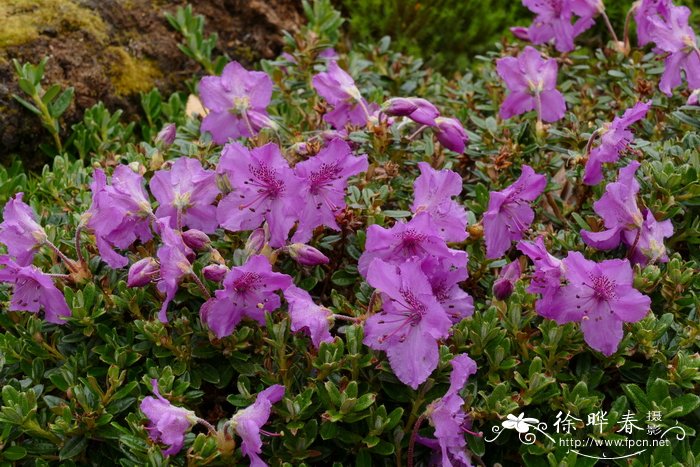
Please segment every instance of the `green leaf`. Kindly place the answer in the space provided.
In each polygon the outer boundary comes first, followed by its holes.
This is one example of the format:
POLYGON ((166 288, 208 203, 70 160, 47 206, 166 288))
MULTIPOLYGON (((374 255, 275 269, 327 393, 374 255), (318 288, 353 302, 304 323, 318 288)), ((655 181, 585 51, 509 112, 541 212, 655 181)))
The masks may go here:
POLYGON ((75 437, 69 439, 64 445, 62 449, 60 450, 59 455, 60 460, 70 459, 76 456, 86 449, 88 442, 87 438, 81 437, 75 437))
POLYGON ((49 104, 49 111, 50 115, 54 118, 58 118, 66 111, 70 104, 72 100, 74 92, 74 88, 70 87, 61 93, 56 100, 49 104))
POLYGON ((6 449, 0 453, 4 459, 11 461, 17 461, 23 458, 27 455, 27 451, 24 447, 15 445, 10 447, 6 449))

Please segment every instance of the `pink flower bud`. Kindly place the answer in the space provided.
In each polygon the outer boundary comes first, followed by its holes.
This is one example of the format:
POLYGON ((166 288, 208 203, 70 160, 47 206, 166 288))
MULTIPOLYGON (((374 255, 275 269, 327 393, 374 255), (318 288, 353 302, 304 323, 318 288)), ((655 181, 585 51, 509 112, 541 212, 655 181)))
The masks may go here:
POLYGON ((155 139, 155 143, 161 143, 166 146, 173 144, 176 136, 176 126, 172 123, 168 123, 163 127, 157 135, 155 139))
POLYGON ((128 272, 128 278, 127 285, 130 287, 141 287, 145 286, 151 282, 156 274, 159 272, 159 264, 153 257, 148 257, 138 261, 131 266, 128 272))
POLYGON ((320 264, 327 264, 330 260, 317 249, 308 245, 300 243, 295 243, 288 246, 287 250, 290 256, 298 263, 305 266, 312 266, 320 264))
POLYGON ((256 255, 260 253, 265 245, 267 236, 263 227, 254 230, 249 236, 245 246, 245 251, 250 255, 256 255))
POLYGON ((411 99, 407 98, 403 98, 399 97, 390 99, 385 102, 382 109, 387 115, 396 116, 408 116, 417 110, 418 106, 411 99))
POLYGON ((492 291, 495 297, 499 300, 504 300, 511 296, 514 289, 515 282, 519 279, 521 272, 520 262, 516 260, 510 263, 503 268, 499 277, 494 283, 493 286, 492 291))
POLYGON ((229 270, 226 266, 217 264, 213 264, 207 266, 202 269, 203 276, 207 279, 216 282, 222 282, 229 270))
POLYGON ((513 35, 517 38, 523 40, 529 41, 529 32, 528 28, 520 26, 521 27, 511 27, 510 30, 513 35))
POLYGON ((182 233, 182 238, 184 243, 190 248, 196 251, 200 251, 204 250, 209 247, 211 241, 207 234, 197 229, 190 229, 182 233))

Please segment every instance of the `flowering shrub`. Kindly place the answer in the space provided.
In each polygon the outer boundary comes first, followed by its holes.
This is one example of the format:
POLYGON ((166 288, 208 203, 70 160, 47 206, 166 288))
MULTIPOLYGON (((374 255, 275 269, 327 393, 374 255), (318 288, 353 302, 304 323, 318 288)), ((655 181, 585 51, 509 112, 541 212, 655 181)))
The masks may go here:
MULTIPOLYGON (((17 167, 0 171, 0 195, 6 199, 0 233, 1 359, 2 397, 0 441, 2 462, 120 465, 231 465, 239 462, 254 465, 471 465, 594 465, 591 452, 573 449, 562 441, 641 439, 675 429, 668 443, 634 451, 626 444, 606 444, 595 453, 622 465, 694 465, 700 455, 697 441, 700 373, 698 309, 700 122, 693 99, 693 66, 700 53, 686 23, 681 45, 664 37, 689 15, 666 2, 668 10, 648 10, 644 23, 651 43, 644 50, 615 39, 609 48, 558 54, 574 45, 543 34, 543 19, 570 24, 577 33, 604 14, 603 3, 570 1, 554 16, 538 9, 534 25, 517 35, 542 46, 518 44, 491 52, 476 71, 453 81, 422 68, 420 61, 390 52, 387 43, 341 55, 331 50, 339 19, 326 1, 306 6, 310 24, 297 36, 288 36, 288 52, 254 72, 234 62, 199 80, 197 95, 175 94, 166 100, 155 90, 142 96, 145 115, 138 132, 99 105, 91 109, 40 176, 21 176, 17 167), (535 441, 527 436, 531 427, 546 435, 535 441), (593 420, 600 430, 583 433, 593 420)), ((27 90, 43 96, 40 84, 27 90)), ((16 67, 36 75, 36 67, 16 67)))

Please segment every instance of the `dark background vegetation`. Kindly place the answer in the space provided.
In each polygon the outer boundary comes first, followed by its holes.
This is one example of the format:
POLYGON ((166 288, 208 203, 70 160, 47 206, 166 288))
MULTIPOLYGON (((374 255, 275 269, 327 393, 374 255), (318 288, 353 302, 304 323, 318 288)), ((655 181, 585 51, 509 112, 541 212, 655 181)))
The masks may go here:
MULTIPOLYGON (((517 25, 528 26, 534 15, 517 0, 335 0, 343 8, 350 32, 350 39, 356 42, 375 42, 385 35, 391 36, 395 50, 422 57, 427 65, 445 72, 460 71, 470 66, 475 56, 492 48, 493 43, 505 37, 513 40, 507 28, 517 25)), ((626 15, 634 0, 609 0, 605 2, 607 13, 621 40, 626 15)), ((594 29, 585 33, 576 42, 597 45, 609 38, 602 21, 598 21, 594 29)), ((700 0, 676 0, 674 4, 690 6, 694 13, 692 23, 700 27, 700 0)))

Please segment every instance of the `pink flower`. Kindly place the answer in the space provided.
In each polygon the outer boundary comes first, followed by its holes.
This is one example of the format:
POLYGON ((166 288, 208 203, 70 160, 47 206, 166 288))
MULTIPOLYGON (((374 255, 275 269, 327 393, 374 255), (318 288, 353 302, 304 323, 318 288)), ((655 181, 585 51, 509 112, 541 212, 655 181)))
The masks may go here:
POLYGON ((278 146, 272 143, 250 150, 237 143, 230 143, 224 147, 217 172, 227 175, 233 190, 220 201, 217 210, 217 220, 223 228, 233 231, 254 230, 266 221, 270 230, 270 246, 275 247, 283 246, 291 229, 298 217, 299 207, 305 203, 300 194, 301 187, 299 181, 282 155, 278 146))
POLYGON ((201 132, 209 131, 212 135, 212 139, 218 144, 224 144, 230 139, 241 137, 252 137, 262 128, 266 126, 274 126, 267 113, 266 109, 271 99, 273 82, 265 72, 247 71, 238 62, 234 61, 225 66, 221 76, 207 76, 201 79, 199 87, 202 103, 210 111, 201 123, 201 132))
POLYGON ((152 379, 153 392, 156 397, 148 396, 143 399, 140 406, 141 410, 149 420, 149 425, 146 427, 149 432, 149 437, 156 442, 161 442, 171 446, 162 453, 166 456, 178 453, 183 448, 185 434, 198 420, 194 412, 181 407, 174 406, 167 400, 160 395, 158 388, 158 383, 157 379, 152 379))
POLYGON ((340 230, 335 219, 335 215, 346 206, 345 201, 345 194, 349 178, 367 170, 368 164, 366 155, 354 156, 349 145, 340 139, 334 139, 325 146, 317 155, 297 164, 294 169, 294 173, 301 182, 298 194, 303 201, 295 207, 299 220, 298 227, 292 238, 293 242, 304 243, 310 240, 315 228, 323 225, 334 230, 340 230))
POLYGON ((334 340, 329 331, 330 325, 329 320, 333 313, 327 308, 316 305, 307 291, 293 285, 284 290, 284 296, 289 304, 289 313, 291 321, 291 331, 296 332, 304 331, 309 335, 314 346, 318 349, 322 342, 330 342, 334 340))
POLYGON ((348 123, 358 126, 364 126, 376 107, 371 107, 361 95, 352 77, 338 66, 337 62, 331 60, 328 64, 328 71, 315 75, 312 80, 315 89, 334 109, 330 112, 325 114, 323 118, 337 129, 342 129, 348 123))
POLYGON ((199 229, 206 233, 213 233, 218 226, 216 219, 216 208, 213 204, 219 193, 216 183, 216 175, 214 171, 203 169, 199 160, 187 157, 181 157, 174 162, 170 170, 158 170, 153 176, 150 182, 150 189, 159 204, 155 214, 158 218, 169 217, 172 228, 180 228, 186 226, 192 229, 199 229))
POLYGON ((527 46, 517 58, 511 57, 505 57, 497 60, 497 71, 505 83, 510 92, 500 107, 500 117, 506 119, 535 109, 539 119, 549 122, 553 122, 562 118, 567 110, 563 95, 556 88, 557 74, 558 68, 555 59, 544 60, 536 49, 527 46))
POLYGON ((372 316, 366 321, 364 343, 375 350, 382 350, 386 352, 392 369, 399 380, 415 389, 426 380, 438 364, 438 340, 447 337, 452 323, 444 309, 433 294, 431 286, 417 261, 407 262, 397 266, 375 259, 370 266, 367 275, 367 280, 370 285, 382 293, 382 311, 372 316))
POLYGON ((552 300, 551 309, 557 310, 556 321, 561 324, 572 321, 580 322, 585 341, 594 349, 608 356, 614 354, 623 336, 623 322, 638 322, 649 312, 651 299, 633 288, 633 270, 627 260, 608 260, 598 263, 586 259, 578 252, 570 252, 563 262, 565 276, 569 283, 552 300))
POLYGON ((0 266, 5 266, 0 269, 0 282, 13 284, 13 292, 9 307, 9 311, 27 311, 37 313, 43 309, 46 322, 57 324, 64 324, 67 317, 71 316, 71 311, 61 291, 54 285, 52 277, 44 273, 33 265, 23 266, 17 263, 10 257, 6 255, 0 255, 0 266))
POLYGON ((463 206, 451 198, 461 195, 462 187, 462 178, 456 172, 449 170, 434 170, 427 162, 418 163, 421 174, 414 182, 414 199, 411 209, 413 213, 427 212, 430 216, 433 223, 437 228, 441 237, 450 242, 459 242, 467 239, 467 213, 463 206))
POLYGON ((148 195, 144 187, 144 180, 142 176, 134 172, 129 166, 121 165, 114 170, 111 185, 108 185, 106 175, 102 170, 96 169, 93 176, 92 191, 92 204, 88 212, 88 226, 93 232, 96 238, 96 243, 101 257, 111 268, 122 268, 128 264, 128 258, 115 252, 114 248, 127 249, 138 239, 145 243, 152 239, 150 226, 154 217, 148 195))
POLYGON ((216 291, 215 296, 206 302, 200 310, 201 320, 220 338, 230 335, 239 322, 245 317, 255 320, 260 324, 265 324, 265 312, 270 312, 279 308, 281 304, 280 298, 276 291, 285 290, 292 285, 291 277, 284 274, 274 272, 267 258, 261 255, 253 256, 242 266, 232 268, 227 274, 223 283, 224 288, 216 291))
POLYGON ((8 201, 3 210, 3 221, 0 225, 0 242, 6 245, 8 253, 15 258, 16 262, 23 266, 31 265, 36 252, 47 240, 47 236, 42 226, 37 223, 37 217, 32 208, 23 202, 23 193, 18 193, 8 201))
POLYGON ((231 429, 242 438, 241 450, 244 455, 249 457, 251 467, 263 467, 268 465, 258 456, 262 451, 262 443, 261 434, 271 434, 262 430, 262 426, 267 423, 271 413, 272 406, 281 400, 285 392, 285 387, 280 385, 273 385, 258 394, 255 402, 250 406, 237 412, 231 419, 228 425, 231 429))
POLYGON ((633 139, 634 135, 628 128, 635 123, 644 119, 652 104, 652 100, 645 102, 639 102, 631 108, 627 109, 621 117, 615 117, 612 123, 607 123, 598 131, 601 136, 601 141, 599 145, 591 151, 590 155, 585 167, 584 183, 591 185, 596 185, 603 179, 602 168, 602 164, 616 162, 619 158, 621 153, 633 139))
POLYGON ((492 259, 501 257, 510 248, 511 242, 520 240, 534 219, 534 212, 530 206, 530 202, 534 201, 544 191, 546 184, 546 179, 544 175, 536 174, 530 166, 523 165, 521 175, 515 183, 501 191, 491 191, 488 208, 483 218, 484 236, 486 244, 487 258, 492 259))
MULTIPOLYGON (((470 422, 463 408, 465 402, 459 393, 464 387, 469 377, 477 372, 477 365, 466 353, 455 356, 451 361, 453 370, 450 376, 450 386, 443 397, 431 403, 426 412, 431 425, 435 428, 435 434, 441 454, 441 465, 445 467, 450 466, 472 466, 465 450, 467 444, 463 433, 468 430, 467 426, 470 422)), ((420 443, 433 447, 429 439, 419 438, 420 443)))

